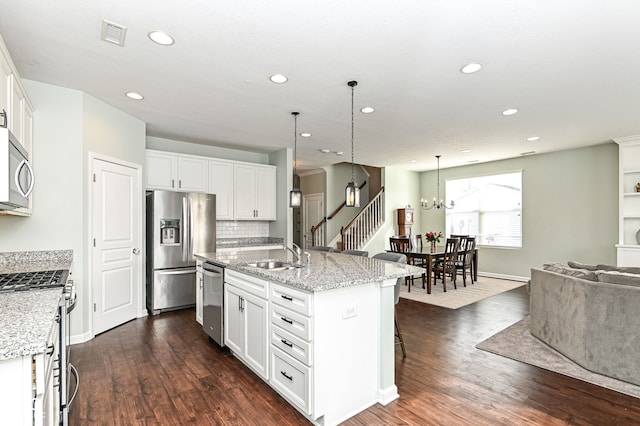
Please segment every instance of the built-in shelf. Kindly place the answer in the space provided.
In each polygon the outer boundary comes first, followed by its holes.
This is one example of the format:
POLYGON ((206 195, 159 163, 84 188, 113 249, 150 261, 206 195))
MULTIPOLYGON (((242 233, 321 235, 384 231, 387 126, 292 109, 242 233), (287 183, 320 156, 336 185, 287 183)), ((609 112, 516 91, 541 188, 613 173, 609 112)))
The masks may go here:
POLYGON ((636 192, 636 186, 640 184, 640 135, 622 138, 614 139, 619 146, 619 242, 616 246, 617 252, 617 265, 622 266, 637 266, 640 262, 640 246, 635 235, 640 231, 640 192, 636 192))

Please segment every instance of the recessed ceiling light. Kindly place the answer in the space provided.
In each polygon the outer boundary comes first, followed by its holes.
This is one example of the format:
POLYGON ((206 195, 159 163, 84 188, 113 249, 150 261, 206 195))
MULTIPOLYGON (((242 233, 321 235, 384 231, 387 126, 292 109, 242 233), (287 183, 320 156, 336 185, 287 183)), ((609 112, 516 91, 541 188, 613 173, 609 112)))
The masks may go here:
POLYGON ((368 114, 373 112, 376 110, 372 107, 363 107, 361 110, 362 113, 368 114))
POLYGON ((288 81, 288 79, 285 75, 281 74, 275 74, 270 77, 270 79, 273 83, 280 84, 284 83, 288 81))
POLYGON ((412 163, 416 163, 418 161, 415 159, 413 159, 408 162, 412 163))
POLYGON ((330 153, 331 151, 328 149, 319 149, 319 151, 326 154, 326 153, 330 153))
POLYGON ((157 30, 148 33, 148 37, 154 42, 161 45, 166 46, 172 45, 176 42, 175 41, 172 36, 162 31, 157 31, 157 30))
POLYGON ((474 73, 478 71, 482 68, 482 65, 478 63, 469 63, 461 68, 460 71, 464 74, 470 74, 474 73))
POLYGON ((529 137, 525 139, 530 142, 537 141, 541 138, 537 136, 531 136, 533 137, 529 137))
POLYGON ((471 149, 465 149, 460 152, 464 153, 470 153, 471 151, 471 149))
POLYGON ((305 133, 300 133, 300 136, 303 137, 307 138, 312 136, 312 134, 307 132, 303 132, 305 133))
POLYGON ((527 151, 529 152, 524 152, 519 155, 524 156, 535 154, 535 151, 527 151))
POLYGON ((514 108, 510 108, 505 110, 502 112, 502 115, 507 116, 511 116, 517 113, 518 111, 519 110, 514 108))
POLYGON ((467 162, 469 163, 475 163, 480 161, 476 159, 477 160, 471 160, 467 162))
POLYGON ((127 92, 125 95, 129 98, 135 100, 140 100, 144 99, 143 95, 140 94, 135 92, 127 92))

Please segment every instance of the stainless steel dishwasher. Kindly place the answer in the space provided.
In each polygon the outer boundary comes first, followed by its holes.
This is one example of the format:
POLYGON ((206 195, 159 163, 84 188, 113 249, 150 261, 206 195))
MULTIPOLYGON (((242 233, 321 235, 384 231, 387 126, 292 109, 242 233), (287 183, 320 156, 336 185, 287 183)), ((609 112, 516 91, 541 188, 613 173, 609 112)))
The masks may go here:
POLYGON ((224 268, 204 261, 203 266, 203 329, 213 340, 221 346, 224 346, 223 302, 224 298, 224 268))

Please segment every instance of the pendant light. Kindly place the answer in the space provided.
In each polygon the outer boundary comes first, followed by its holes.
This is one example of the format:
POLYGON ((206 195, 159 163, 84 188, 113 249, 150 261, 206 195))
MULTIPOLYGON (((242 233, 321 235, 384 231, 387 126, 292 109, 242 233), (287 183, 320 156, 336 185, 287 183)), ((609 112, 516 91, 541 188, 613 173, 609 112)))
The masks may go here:
POLYGON ((345 189, 345 199, 346 207, 360 207, 360 191, 354 181, 354 88, 358 85, 357 81, 350 81, 346 84, 351 87, 351 181, 347 185, 345 189))
POLYGON ((299 114, 299 112, 294 112, 290 113, 294 116, 294 153, 293 176, 293 188, 290 192, 289 203, 290 208, 300 208, 302 201, 302 193, 300 189, 296 186, 296 180, 297 158, 297 117, 299 114))
POLYGON ((434 197, 433 204, 429 205, 428 200, 424 199, 421 200, 421 205, 422 209, 426 210, 430 210, 434 208, 439 209, 453 209, 455 205, 453 199, 448 207, 440 197, 440 188, 439 169, 439 165, 440 155, 436 155, 437 161, 437 198, 434 197))

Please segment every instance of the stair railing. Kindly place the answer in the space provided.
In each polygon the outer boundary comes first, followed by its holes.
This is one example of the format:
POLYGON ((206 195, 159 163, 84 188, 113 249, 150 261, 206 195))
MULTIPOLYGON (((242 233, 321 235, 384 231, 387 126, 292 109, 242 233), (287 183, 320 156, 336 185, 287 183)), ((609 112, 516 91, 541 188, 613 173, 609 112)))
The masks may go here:
POLYGON ((384 221, 384 209, 383 200, 384 186, 381 189, 352 221, 347 225, 341 228, 341 250, 357 250, 361 248, 378 229, 384 221))

